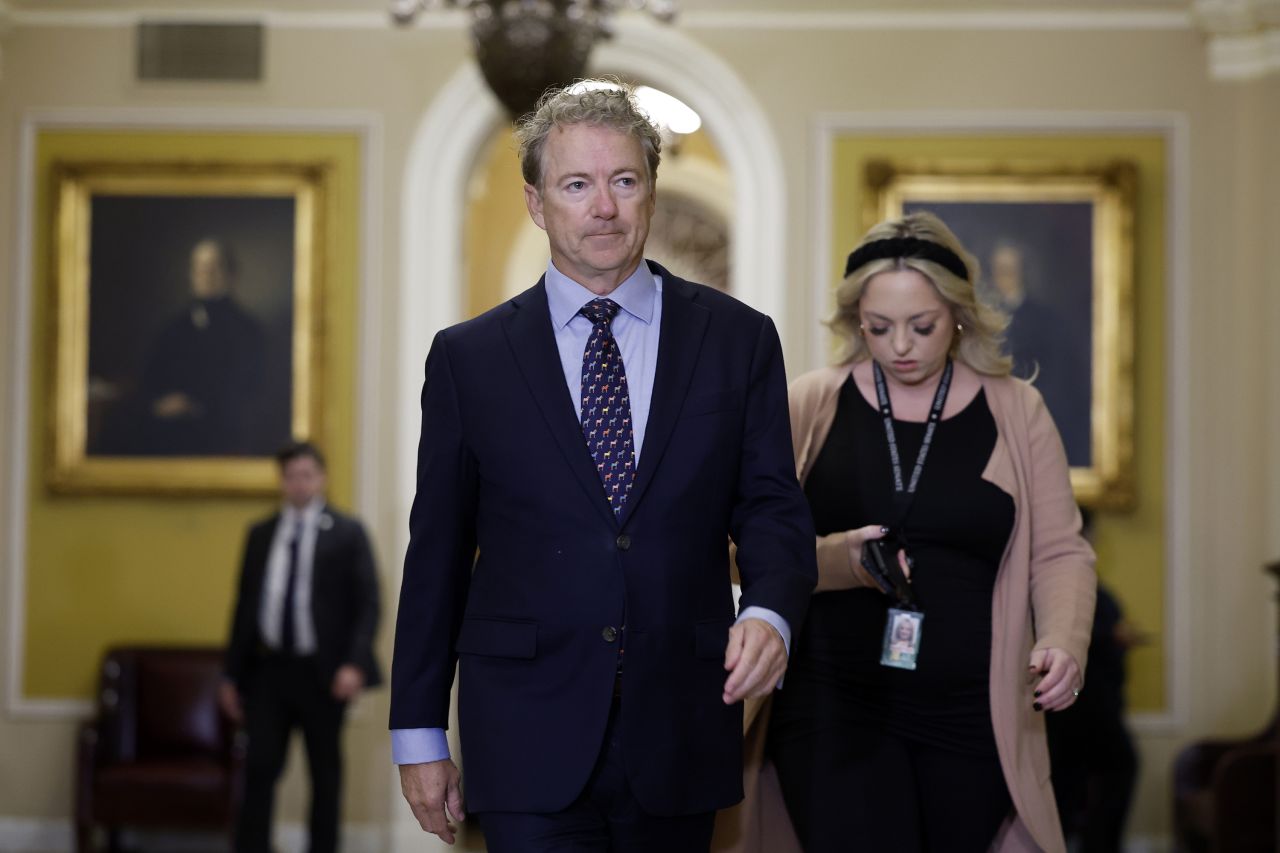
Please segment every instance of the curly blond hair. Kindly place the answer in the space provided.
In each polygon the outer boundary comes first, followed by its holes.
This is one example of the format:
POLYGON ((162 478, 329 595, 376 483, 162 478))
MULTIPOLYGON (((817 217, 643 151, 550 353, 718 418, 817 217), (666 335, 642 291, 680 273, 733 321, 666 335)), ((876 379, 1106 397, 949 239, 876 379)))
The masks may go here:
POLYGON ((552 128, 582 124, 607 127, 638 139, 645 154, 650 188, 654 186, 661 153, 661 138, 658 130, 637 105, 632 87, 615 79, 581 80, 567 87, 548 90, 540 99, 535 109, 517 122, 515 129, 523 178, 527 184, 541 189, 543 151, 552 128))

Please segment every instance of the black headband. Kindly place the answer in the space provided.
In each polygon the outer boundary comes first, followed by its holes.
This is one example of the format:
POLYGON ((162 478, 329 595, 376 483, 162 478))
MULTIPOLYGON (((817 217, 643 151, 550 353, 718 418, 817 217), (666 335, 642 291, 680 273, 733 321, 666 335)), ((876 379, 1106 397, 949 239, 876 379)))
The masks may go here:
POLYGON ((872 241, 861 246, 848 256, 845 271, 846 277, 859 268, 872 261, 883 259, 914 258, 931 261, 941 266, 961 279, 969 281, 969 273, 965 264, 958 255, 948 248, 938 243, 913 237, 896 237, 872 241))

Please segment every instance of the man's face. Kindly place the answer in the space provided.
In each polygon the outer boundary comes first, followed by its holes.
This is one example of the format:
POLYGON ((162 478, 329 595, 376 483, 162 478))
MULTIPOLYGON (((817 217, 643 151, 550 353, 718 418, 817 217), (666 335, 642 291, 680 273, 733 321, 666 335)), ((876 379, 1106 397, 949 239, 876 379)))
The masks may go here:
POLYGON ((217 243, 210 241, 201 241, 192 251, 190 274, 193 294, 198 298, 213 298, 223 295, 227 289, 227 285, 224 262, 221 251, 217 243))
POLYGON ((285 501, 294 506, 300 508, 305 506, 323 493, 326 483, 326 478, 324 470, 313 457, 302 455, 289 460, 283 467, 281 474, 281 486, 285 501))
POLYGON ((636 269, 641 260, 656 202, 642 145, 637 138, 606 127, 580 124, 553 128, 546 141, 543 154, 541 187, 525 186, 525 199, 532 219, 548 233, 552 261, 561 272, 599 294, 610 292, 636 269))
POLYGON ((998 247, 991 253, 991 272, 990 279, 1004 301, 1015 307, 1021 303, 1025 294, 1023 274, 1023 255, 1019 249, 1007 245, 998 247))

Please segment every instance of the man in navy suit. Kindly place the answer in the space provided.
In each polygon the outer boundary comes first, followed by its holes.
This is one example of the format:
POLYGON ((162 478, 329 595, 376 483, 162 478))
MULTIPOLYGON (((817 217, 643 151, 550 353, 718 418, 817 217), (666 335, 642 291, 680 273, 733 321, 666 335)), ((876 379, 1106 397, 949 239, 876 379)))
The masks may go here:
POLYGON ((219 702, 230 718, 245 725, 248 736, 245 788, 234 840, 235 853, 269 853, 275 786, 284 765, 291 731, 301 729, 307 749, 312 795, 309 822, 310 853, 332 853, 337 849, 341 791, 341 731, 347 705, 364 689, 378 685, 382 677, 372 649, 380 610, 374 556, 364 529, 359 520, 336 511, 325 502, 326 469, 321 451, 307 441, 289 444, 277 454, 284 502, 280 511, 250 527, 246 541, 219 702))
POLYGON ((794 474, 783 362, 777 334, 769 318, 716 291, 681 279, 642 257, 653 207, 660 138, 624 87, 576 87, 548 94, 518 129, 527 208, 549 239, 551 260, 543 280, 519 297, 436 336, 427 360, 417 478, 395 640, 390 723, 404 794, 424 829, 451 843, 464 810, 460 776, 445 742, 453 674, 458 663, 461 746, 467 772, 466 807, 478 814, 489 851, 706 851, 716 810, 741 800, 742 699, 774 690, 785 669, 790 631, 800 623, 816 579, 812 521, 794 474), (735 614, 728 564, 731 538, 742 582, 741 610, 735 614))

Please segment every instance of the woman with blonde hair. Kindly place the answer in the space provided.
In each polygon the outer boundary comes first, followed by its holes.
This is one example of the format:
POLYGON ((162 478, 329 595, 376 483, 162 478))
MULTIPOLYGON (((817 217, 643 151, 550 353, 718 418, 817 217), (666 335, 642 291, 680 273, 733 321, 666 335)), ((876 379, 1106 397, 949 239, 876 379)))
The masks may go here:
POLYGON ((1005 317, 976 298, 977 262, 939 218, 922 211, 875 226, 850 255, 832 326, 847 346, 841 364, 802 375, 790 389, 795 462, 815 520, 820 578, 806 619, 794 638, 789 671, 768 717, 768 749, 795 833, 805 851, 903 851, 1064 850, 1051 787, 1043 712, 1066 709, 1080 692, 1094 601, 1093 553, 1083 538, 1060 436, 1036 389, 1009 375, 1010 359, 1000 351, 1005 317), (902 668, 885 625, 905 611, 916 621, 913 669, 902 668))

